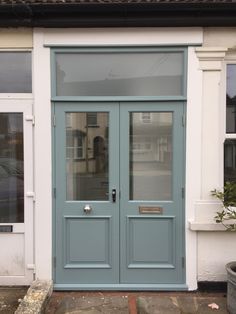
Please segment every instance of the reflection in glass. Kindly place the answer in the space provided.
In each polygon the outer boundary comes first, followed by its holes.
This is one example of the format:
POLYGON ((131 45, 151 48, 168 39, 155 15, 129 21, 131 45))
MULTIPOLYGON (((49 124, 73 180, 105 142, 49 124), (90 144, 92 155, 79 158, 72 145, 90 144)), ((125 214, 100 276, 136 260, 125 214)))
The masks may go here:
POLYGON ((236 140, 232 139, 226 139, 224 145, 224 182, 231 181, 232 181, 236 182, 236 140))
POLYGON ((184 60, 182 52, 148 52, 126 53, 92 53, 56 53, 56 87, 58 96, 152 96, 179 95, 183 95, 183 66, 184 60))
POLYGON ((227 85, 226 106, 226 132, 229 133, 236 133, 236 83, 235 85, 236 79, 236 64, 228 64, 227 67, 227 85))
POLYGON ((130 200, 172 200, 172 113, 162 112, 138 112, 130 114, 130 200))
POLYGON ((96 112, 77 112, 75 113, 66 113, 66 152, 67 186, 67 200, 108 200, 108 119, 108 113, 96 112))
POLYGON ((23 145, 23 113, 0 113, 0 223, 17 223, 24 222, 24 168, 23 145))
POLYGON ((32 93, 32 88, 31 57, 31 52, 0 52, 0 62, 1 66, 0 77, 0 93, 32 93))

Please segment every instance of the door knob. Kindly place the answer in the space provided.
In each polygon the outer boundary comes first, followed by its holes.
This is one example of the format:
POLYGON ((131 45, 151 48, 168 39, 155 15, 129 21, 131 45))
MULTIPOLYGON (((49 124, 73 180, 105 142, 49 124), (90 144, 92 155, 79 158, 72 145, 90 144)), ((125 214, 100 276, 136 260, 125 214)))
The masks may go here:
POLYGON ((92 211, 92 207, 90 205, 86 204, 83 209, 86 214, 90 213, 92 211))

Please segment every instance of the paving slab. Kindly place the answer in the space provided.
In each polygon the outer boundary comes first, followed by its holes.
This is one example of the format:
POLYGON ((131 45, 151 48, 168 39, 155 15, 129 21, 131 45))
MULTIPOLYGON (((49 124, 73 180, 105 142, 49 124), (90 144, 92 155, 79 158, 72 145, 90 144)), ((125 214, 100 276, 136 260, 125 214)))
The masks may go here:
POLYGON ((14 313, 18 306, 21 299, 23 299, 27 291, 28 287, 24 286, 20 286, 16 287, 0 287, 0 313, 3 314, 10 314, 14 313))
POLYGON ((67 295, 58 302, 50 302, 48 307, 45 312, 45 314, 53 313, 58 314, 102 314, 100 313, 109 314, 129 314, 128 307, 128 299, 124 296, 80 296, 76 297, 75 295, 67 295))
POLYGON ((209 296, 211 297, 192 296, 191 294, 188 296, 153 296, 149 297, 145 296, 141 297, 138 297, 137 302, 138 314, 176 314, 210 314, 215 313, 220 314, 224 314, 228 313, 226 306, 226 297, 219 297, 209 296), (213 309, 208 306, 210 304, 214 304, 220 307, 217 309, 213 309))

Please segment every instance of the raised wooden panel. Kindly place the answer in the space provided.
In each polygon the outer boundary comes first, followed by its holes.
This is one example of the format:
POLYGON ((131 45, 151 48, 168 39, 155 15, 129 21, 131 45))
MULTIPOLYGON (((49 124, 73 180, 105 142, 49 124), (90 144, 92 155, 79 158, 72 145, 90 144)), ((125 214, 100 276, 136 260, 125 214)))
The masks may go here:
POLYGON ((175 253, 174 234, 175 224, 174 217, 151 217, 129 216, 127 219, 127 235, 128 233, 127 243, 128 268, 174 268, 175 253))
POLYGON ((65 268, 110 268, 111 258, 111 229, 110 227, 111 217, 65 217, 65 237, 64 241, 65 245, 65 268))

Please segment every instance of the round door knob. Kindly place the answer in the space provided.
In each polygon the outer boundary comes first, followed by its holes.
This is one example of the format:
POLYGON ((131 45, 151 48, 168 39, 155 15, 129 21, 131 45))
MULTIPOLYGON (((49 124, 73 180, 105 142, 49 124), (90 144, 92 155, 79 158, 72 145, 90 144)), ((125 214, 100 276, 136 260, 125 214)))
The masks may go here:
POLYGON ((83 209, 86 214, 91 212, 92 211, 92 207, 90 205, 86 204, 83 209))

